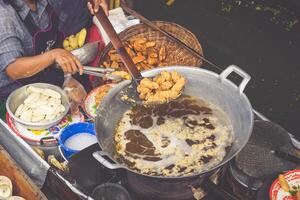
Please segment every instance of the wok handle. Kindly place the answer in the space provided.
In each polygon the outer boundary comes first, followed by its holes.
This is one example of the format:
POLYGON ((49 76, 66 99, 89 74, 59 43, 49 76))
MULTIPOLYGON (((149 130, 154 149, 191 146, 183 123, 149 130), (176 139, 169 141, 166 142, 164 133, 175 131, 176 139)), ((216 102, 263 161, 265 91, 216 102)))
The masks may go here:
POLYGON ((242 94, 246 86, 250 80, 251 78, 252 77, 243 70, 237 66, 235 65, 231 65, 225 69, 219 76, 220 80, 223 81, 233 72, 237 73, 237 74, 243 78, 243 79, 238 87, 239 93, 242 94))
MULTIPOLYGON (((126 68, 130 73, 134 81, 138 84, 138 81, 143 78, 142 77, 132 59, 127 52, 123 44, 109 20, 101 6, 100 5, 98 12, 94 14, 96 15, 95 16, 101 24, 103 28, 107 34, 113 46, 116 50, 117 52, 120 56, 126 68)), ((94 6, 94 4, 93 0, 86 0, 89 2, 94 6)))
POLYGON ((109 157, 110 156, 106 153, 101 151, 97 151, 93 153, 93 157, 104 166, 109 169, 113 169, 111 170, 124 168, 126 168, 121 165, 113 163, 105 158, 103 157, 105 156, 109 157))

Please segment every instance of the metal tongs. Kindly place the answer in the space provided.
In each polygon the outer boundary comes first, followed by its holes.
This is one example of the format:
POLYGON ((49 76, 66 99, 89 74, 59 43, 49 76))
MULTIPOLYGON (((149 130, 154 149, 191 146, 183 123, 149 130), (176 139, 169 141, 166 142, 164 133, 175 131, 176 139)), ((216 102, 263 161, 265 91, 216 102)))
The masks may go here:
POLYGON ((115 69, 111 68, 98 67, 84 66, 83 67, 83 73, 85 74, 94 76, 104 78, 115 81, 119 81, 123 80, 123 78, 119 76, 111 74, 111 73, 115 71, 115 69))

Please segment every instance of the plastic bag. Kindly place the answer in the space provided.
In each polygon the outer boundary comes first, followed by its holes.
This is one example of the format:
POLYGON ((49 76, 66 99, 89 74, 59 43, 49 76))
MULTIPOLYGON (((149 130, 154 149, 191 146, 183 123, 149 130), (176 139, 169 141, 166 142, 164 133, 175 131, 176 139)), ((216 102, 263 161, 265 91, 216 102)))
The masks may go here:
POLYGON ((71 102, 71 114, 77 114, 79 113, 79 109, 80 105, 83 109, 84 105, 84 101, 87 95, 87 93, 83 86, 75 79, 73 78, 71 74, 65 74, 64 79, 63 89, 67 92, 67 96, 68 95, 71 102))

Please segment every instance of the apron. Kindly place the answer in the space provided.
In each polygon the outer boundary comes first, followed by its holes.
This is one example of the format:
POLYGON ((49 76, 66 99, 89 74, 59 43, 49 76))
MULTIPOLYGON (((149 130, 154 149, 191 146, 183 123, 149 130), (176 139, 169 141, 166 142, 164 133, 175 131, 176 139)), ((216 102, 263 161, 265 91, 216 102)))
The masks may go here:
MULTIPOLYGON (((49 20, 48 27, 45 29, 39 29, 34 22, 31 16, 29 15, 25 18, 24 23, 26 27, 32 36, 32 39, 34 55, 38 55, 55 48, 61 48, 63 43, 64 35, 59 29, 59 18, 57 14, 48 2, 46 9, 47 14, 48 12, 49 20)), ((62 86, 64 80, 63 71, 54 67, 55 66, 50 66, 45 69, 37 74, 28 78, 21 79, 17 81, 19 84, 23 85, 40 82, 53 84, 55 85, 62 86)))

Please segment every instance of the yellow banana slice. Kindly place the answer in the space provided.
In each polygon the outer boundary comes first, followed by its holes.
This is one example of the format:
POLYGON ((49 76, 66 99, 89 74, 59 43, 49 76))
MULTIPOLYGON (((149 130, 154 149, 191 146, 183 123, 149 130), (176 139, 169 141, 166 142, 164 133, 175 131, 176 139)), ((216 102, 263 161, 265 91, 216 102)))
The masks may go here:
POLYGON ((83 46, 87 35, 87 31, 84 27, 79 33, 78 40, 78 46, 81 47, 83 46))

